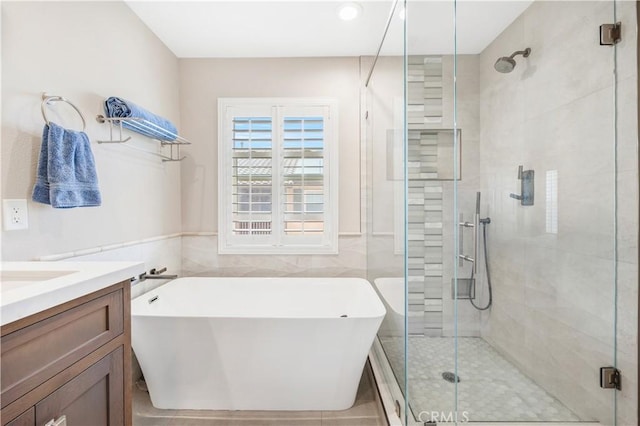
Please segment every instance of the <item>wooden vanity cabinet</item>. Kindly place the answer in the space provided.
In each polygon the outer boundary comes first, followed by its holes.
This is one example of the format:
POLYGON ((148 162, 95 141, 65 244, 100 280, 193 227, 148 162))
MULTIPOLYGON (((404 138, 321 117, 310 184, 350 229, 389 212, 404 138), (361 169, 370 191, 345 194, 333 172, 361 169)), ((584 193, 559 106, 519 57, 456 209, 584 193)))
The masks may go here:
POLYGON ((132 425, 131 400, 130 281, 125 281, 27 317, 1 327, 0 358, 1 377, 0 418, 2 426, 113 426, 132 425))
POLYGON ((31 407, 31 408, 13 420, 8 423, 7 426, 31 426, 35 425, 35 407, 31 407))

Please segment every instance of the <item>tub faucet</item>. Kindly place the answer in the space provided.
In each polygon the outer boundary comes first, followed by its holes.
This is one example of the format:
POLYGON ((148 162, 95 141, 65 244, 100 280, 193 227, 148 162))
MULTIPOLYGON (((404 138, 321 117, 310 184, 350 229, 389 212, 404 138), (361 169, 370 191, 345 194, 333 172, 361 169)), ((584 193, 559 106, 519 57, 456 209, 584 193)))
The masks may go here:
POLYGON ((171 274, 163 274, 167 269, 165 266, 164 268, 157 270, 156 268, 152 268, 148 273, 144 273, 139 276, 139 280, 142 281, 146 279, 174 279, 178 277, 177 275, 171 274))

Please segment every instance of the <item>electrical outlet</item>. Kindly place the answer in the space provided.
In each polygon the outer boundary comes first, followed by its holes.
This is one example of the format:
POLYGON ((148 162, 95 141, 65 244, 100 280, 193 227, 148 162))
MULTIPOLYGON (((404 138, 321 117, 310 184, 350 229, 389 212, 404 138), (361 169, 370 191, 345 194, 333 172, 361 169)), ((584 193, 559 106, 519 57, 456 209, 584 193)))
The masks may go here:
POLYGON ((28 229, 28 220, 27 199, 3 199, 3 215, 4 229, 8 231, 11 230, 19 230, 28 229))

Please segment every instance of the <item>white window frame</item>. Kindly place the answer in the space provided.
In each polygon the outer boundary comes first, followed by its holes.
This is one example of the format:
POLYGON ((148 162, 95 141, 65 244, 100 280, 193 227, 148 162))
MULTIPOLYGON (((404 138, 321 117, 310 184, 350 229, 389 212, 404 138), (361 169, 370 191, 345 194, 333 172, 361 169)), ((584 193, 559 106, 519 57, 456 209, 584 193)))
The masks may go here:
POLYGON ((338 105, 337 100, 328 98, 218 98, 218 254, 338 254, 338 249, 338 105), (299 112, 309 108, 318 110, 324 118, 324 146, 323 146, 325 206, 323 221, 324 231, 321 237, 287 236, 282 230, 284 222, 284 206, 281 200, 282 185, 280 185, 283 169, 280 162, 281 136, 284 116, 304 115, 299 112), (272 200, 272 236, 235 235, 232 231, 232 169, 233 163, 232 156, 233 146, 231 142, 233 129, 233 115, 238 116, 273 116, 272 174, 274 182, 272 200))

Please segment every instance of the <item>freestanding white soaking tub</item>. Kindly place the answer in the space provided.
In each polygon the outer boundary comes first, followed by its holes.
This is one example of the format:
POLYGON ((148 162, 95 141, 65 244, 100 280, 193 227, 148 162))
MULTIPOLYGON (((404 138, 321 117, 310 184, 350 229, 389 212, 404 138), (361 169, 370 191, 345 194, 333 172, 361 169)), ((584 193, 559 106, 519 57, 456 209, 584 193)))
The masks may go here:
POLYGON ((404 302, 405 297, 404 288, 404 277, 392 277, 390 278, 376 278, 374 281, 374 286, 383 302, 387 312, 379 331, 379 336, 403 336, 405 327, 404 302))
POLYGON ((153 406, 165 409, 269 410, 343 410, 353 405, 366 358, 385 313, 385 308, 368 281, 357 278, 179 278, 132 300, 132 344, 145 378, 153 406))

